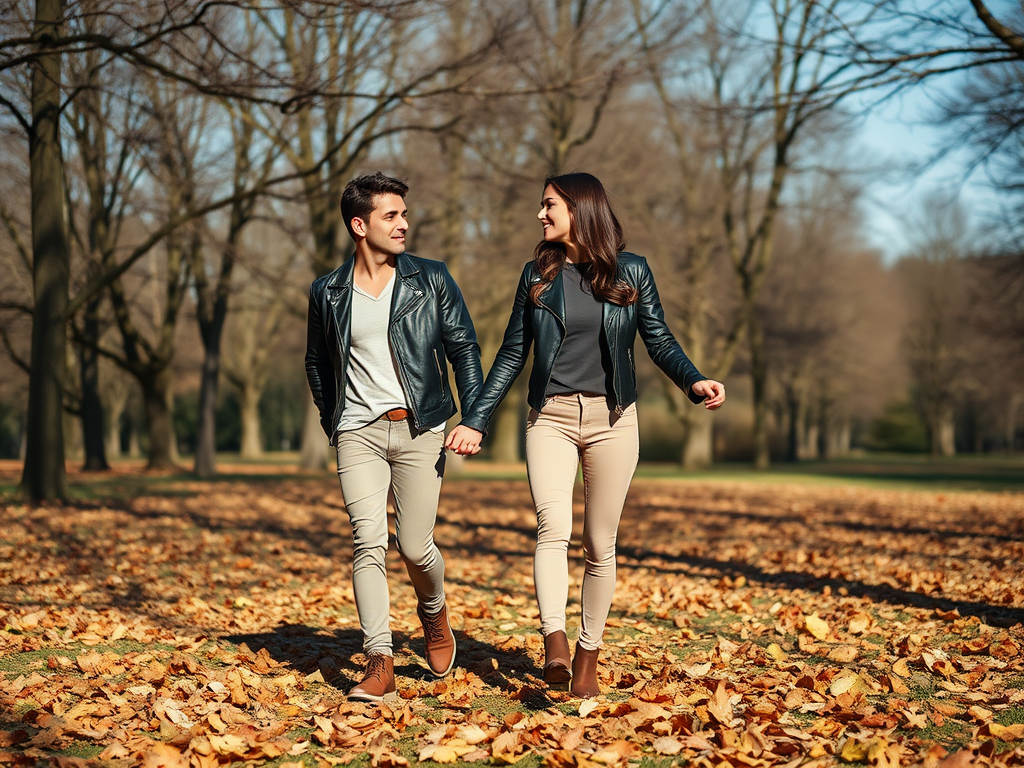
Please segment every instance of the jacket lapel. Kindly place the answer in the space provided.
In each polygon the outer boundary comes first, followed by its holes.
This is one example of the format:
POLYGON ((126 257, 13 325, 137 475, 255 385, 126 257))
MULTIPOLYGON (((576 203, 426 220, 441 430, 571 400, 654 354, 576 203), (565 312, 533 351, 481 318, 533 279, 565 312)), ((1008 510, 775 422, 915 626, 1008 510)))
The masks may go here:
POLYGON ((353 277, 354 258, 350 258, 338 268, 327 284, 326 297, 332 308, 339 342, 343 350, 347 353, 350 336, 351 292, 353 277))
POLYGON ((565 304, 563 278, 562 271, 559 271, 554 278, 546 290, 539 297, 540 303, 552 313, 559 321, 563 330, 565 329, 565 304))
POLYGON ((404 253, 396 256, 396 281, 393 292, 391 310, 390 325, 393 325, 406 315, 413 311, 425 301, 426 295, 418 281, 419 269, 413 261, 404 253))

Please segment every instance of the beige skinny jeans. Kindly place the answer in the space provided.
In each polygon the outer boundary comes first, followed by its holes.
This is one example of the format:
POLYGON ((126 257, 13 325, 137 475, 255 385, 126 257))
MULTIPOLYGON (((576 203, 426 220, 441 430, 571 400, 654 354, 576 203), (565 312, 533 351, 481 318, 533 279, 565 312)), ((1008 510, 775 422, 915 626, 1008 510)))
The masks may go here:
POLYGON ((337 443, 338 471, 342 493, 353 531, 352 578, 357 611, 364 638, 364 653, 377 652, 392 655, 392 636, 389 624, 389 594, 385 559, 388 548, 387 500, 390 490, 395 502, 395 522, 397 547, 403 559, 420 606, 428 613, 436 613, 445 605, 444 584, 445 564, 433 536, 445 460, 443 432, 416 432, 410 422, 380 419, 361 428, 340 433, 337 443))
POLYGON ((620 416, 608 408, 605 396, 575 393, 550 397, 542 412, 530 410, 526 432, 527 471, 538 522, 534 577, 543 635, 565 629, 568 592, 568 547, 572 531, 572 497, 578 466, 582 464, 585 498, 583 541, 585 564, 581 601, 582 615, 579 644, 589 650, 599 649, 614 593, 616 573, 615 550, 617 530, 625 498, 638 460, 639 441, 635 403, 620 416))

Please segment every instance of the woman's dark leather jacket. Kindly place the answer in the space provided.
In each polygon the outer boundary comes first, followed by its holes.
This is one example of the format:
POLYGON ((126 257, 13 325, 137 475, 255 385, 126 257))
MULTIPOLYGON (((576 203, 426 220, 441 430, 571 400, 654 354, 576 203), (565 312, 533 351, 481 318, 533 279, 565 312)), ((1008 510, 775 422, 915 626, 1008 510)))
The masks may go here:
MULTIPOLYGON (((447 360, 451 360, 460 397, 464 408, 472 404, 479 392, 482 380, 479 349, 473 324, 460 291, 444 264, 403 253, 396 257, 396 280, 393 293, 388 335, 400 382, 417 429, 424 430, 444 422, 457 412, 448 377, 447 360)), ((351 343, 350 324, 354 259, 350 259, 335 271, 313 282, 310 289, 305 364, 307 377, 314 401, 319 410, 321 425, 333 444, 345 403, 346 374, 351 343)))
MULTIPOLYGON (((530 261, 524 269, 517 290, 511 315, 502 343, 480 393, 471 406, 466 408, 460 423, 485 433, 490 418, 525 365, 531 344, 535 345, 533 365, 529 381, 528 404, 541 412, 546 402, 544 395, 565 334, 565 310, 562 277, 560 272, 540 297, 541 305, 535 304, 529 297, 529 287, 540 281, 530 261)), ((638 331, 653 361, 696 404, 705 398, 692 393, 692 384, 705 379, 688 358, 668 328, 652 273, 645 258, 624 251, 618 255, 618 276, 638 291, 638 301, 626 307, 607 302, 603 303, 603 342, 607 344, 613 369, 611 398, 618 413, 637 400, 633 345, 638 331)))

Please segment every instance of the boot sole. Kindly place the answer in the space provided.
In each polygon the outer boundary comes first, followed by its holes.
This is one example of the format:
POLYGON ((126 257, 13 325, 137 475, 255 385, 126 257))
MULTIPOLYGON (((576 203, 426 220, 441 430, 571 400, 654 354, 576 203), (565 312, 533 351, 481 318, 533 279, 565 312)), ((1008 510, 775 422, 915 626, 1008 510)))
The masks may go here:
POLYGON ((553 664, 544 668, 543 673, 543 680, 549 687, 567 690, 572 677, 571 671, 566 665, 558 664, 553 664))
POLYGON ((378 704, 385 703, 389 703, 395 701, 400 701, 400 697, 396 690, 378 697, 367 694, 350 694, 346 697, 348 701, 355 701, 367 703, 374 703, 378 704))

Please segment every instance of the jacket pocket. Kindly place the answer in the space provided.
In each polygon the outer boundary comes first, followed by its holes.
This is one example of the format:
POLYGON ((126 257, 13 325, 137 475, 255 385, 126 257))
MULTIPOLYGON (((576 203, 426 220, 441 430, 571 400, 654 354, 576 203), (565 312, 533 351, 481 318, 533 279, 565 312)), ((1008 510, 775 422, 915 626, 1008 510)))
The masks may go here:
POLYGON ((447 394, 447 378, 444 373, 444 369, 441 362, 439 354, 437 349, 433 347, 432 351, 435 364, 435 370, 437 375, 439 391, 443 399, 447 394))

